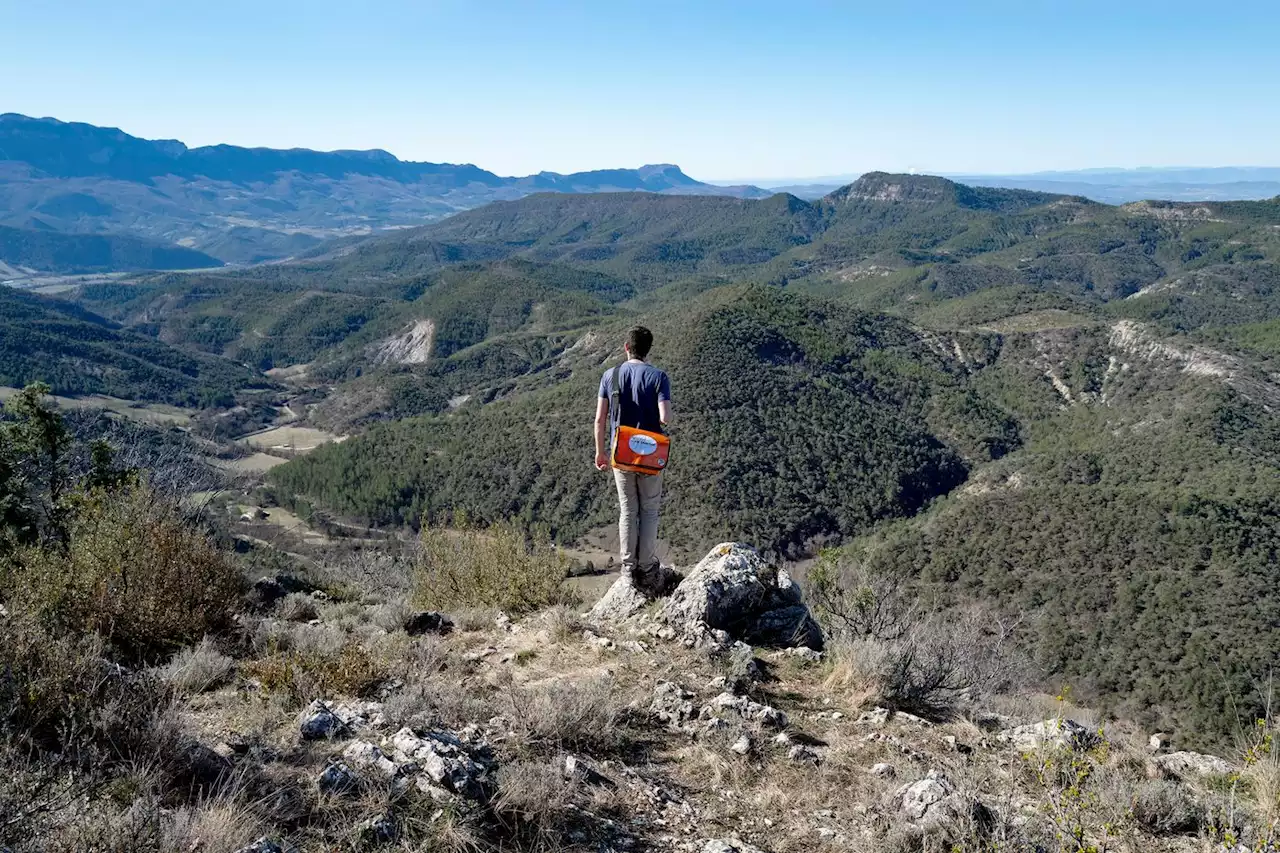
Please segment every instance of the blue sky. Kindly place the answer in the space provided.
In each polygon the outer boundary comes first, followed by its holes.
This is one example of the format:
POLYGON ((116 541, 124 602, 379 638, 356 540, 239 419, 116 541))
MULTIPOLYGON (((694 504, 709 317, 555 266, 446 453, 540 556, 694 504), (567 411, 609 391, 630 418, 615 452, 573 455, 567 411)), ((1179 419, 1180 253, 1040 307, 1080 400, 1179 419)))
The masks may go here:
POLYGON ((506 175, 674 162, 703 179, 801 177, 882 169, 961 173, 1142 165, 1280 165, 1280 4, 1255 2, 1036 2, 724 3, 292 2, 227 0, 187 2, 0 0, 0 110, 120 127, 139 136, 278 147, 383 148, 407 159, 474 163, 506 175))

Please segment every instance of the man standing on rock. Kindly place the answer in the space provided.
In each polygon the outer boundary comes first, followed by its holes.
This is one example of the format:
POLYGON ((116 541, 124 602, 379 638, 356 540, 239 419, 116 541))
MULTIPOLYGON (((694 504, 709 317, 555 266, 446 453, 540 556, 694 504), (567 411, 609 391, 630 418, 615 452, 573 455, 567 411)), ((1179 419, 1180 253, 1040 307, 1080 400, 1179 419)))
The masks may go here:
MULTIPOLYGON (((671 422, 671 395, 669 378, 663 371, 647 363, 653 340, 652 331, 638 325, 629 331, 623 348, 628 359, 621 365, 606 371, 600 381, 594 427, 596 469, 603 471, 610 466, 610 433, 620 425, 655 432, 664 432, 671 422), (617 421, 610 423, 610 401, 616 371, 620 394, 617 421)), ((641 474, 614 469, 613 473, 620 503, 619 527, 622 577, 634 580, 640 575, 650 575, 659 565, 657 550, 657 528, 663 487, 662 474, 641 474)))

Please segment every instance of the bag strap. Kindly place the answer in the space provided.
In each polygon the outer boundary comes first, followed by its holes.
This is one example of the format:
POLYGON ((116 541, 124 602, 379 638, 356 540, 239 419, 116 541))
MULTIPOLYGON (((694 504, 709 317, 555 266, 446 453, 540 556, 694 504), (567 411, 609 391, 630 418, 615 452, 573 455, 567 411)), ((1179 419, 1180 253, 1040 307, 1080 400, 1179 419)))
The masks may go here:
POLYGON ((611 429, 617 430, 620 420, 620 399, 621 395, 620 380, 620 373, 622 365, 620 364, 613 368, 611 380, 610 403, 610 417, 611 429))

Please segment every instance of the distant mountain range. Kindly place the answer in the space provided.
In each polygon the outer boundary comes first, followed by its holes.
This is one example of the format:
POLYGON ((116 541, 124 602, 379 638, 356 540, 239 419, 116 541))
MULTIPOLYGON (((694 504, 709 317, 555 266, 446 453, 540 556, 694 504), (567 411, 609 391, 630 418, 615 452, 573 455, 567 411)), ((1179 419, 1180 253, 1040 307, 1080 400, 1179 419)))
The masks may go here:
MULTIPOLYGON (((1131 169, 1107 168, 1020 174, 946 174, 950 178, 967 184, 1020 189, 1085 196, 1110 205, 1150 199, 1180 201, 1213 201, 1269 199, 1280 195, 1280 167, 1215 167, 1209 168, 1179 167, 1167 168, 1146 167, 1131 169)), ((774 192, 786 192, 808 200, 819 198, 856 179, 856 174, 775 181, 759 181, 760 185, 774 192)))
MULTIPOLYGON (((116 129, 9 113, 0 115, 0 225, 27 231, 133 237, 171 244, 170 249, 193 249, 227 263, 249 263, 291 256, 332 238, 424 223, 496 200, 509 200, 538 192, 587 193, 609 191, 630 191, 757 198, 771 194, 756 187, 719 187, 697 181, 670 164, 564 174, 548 172, 522 177, 503 177, 473 165, 406 162, 382 150, 321 152, 304 149, 283 150, 222 145, 191 148, 176 140, 145 140, 116 129)), ((70 272, 85 266, 75 258, 50 257, 45 265, 28 264, 20 258, 0 255, 0 261, 47 272, 70 272)), ((180 254, 156 258, 160 268, 207 266, 208 262, 180 254)))

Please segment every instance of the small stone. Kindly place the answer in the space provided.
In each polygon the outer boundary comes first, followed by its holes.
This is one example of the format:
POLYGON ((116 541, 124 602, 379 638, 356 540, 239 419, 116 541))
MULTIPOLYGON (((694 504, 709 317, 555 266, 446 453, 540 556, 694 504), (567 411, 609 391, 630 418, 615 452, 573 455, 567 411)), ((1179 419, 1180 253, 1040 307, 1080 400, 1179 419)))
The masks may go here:
POLYGON ((592 767, 584 760, 574 756, 564 756, 562 772, 566 779, 582 782, 589 785, 612 788, 616 787, 615 783, 592 767))
POLYGON ((283 848, 276 842, 264 835, 250 844, 237 850, 236 853, 284 853, 283 848))
POLYGON ((698 715, 692 702, 693 694, 685 690, 673 682, 662 681, 655 686, 653 699, 651 703, 650 710, 659 721, 676 728, 698 715))
POLYGON ((815 750, 807 746, 798 744, 790 748, 788 752, 788 759, 796 763, 819 763, 820 757, 815 750))
POLYGON ((877 707, 872 710, 865 712, 858 718, 857 723, 860 724, 885 725, 893 714, 888 708, 882 707, 877 707))
POLYGON ((326 703, 316 699, 304 712, 299 726, 301 737, 305 740, 317 740, 333 737, 343 732, 347 727, 338 715, 333 712, 326 703))
POLYGON ((355 792, 360 787, 360 780, 352 770, 344 764, 336 763, 328 766, 322 773, 318 780, 318 786, 321 793, 336 796, 346 795, 355 792))
POLYGON ((890 764, 881 762, 873 765, 870 769, 871 774, 879 778, 891 779, 896 777, 896 768, 890 764))
POLYGON ((365 820, 357 826, 357 832, 363 841, 376 844, 395 842, 399 835, 399 828, 394 816, 385 814, 365 820))
POLYGON ((821 826, 817 831, 820 838, 825 839, 834 839, 838 833, 835 830, 821 826))
POLYGON ((717 732, 726 730, 730 728, 730 724, 725 720, 719 717, 711 717, 705 721, 704 727, 707 732, 717 732))
POLYGON ((505 631, 511 631, 513 626, 511 618, 505 612, 499 612, 495 619, 495 626, 499 629, 505 631))
POLYGON ((449 634, 454 629, 454 623, 444 614, 434 611, 422 611, 414 614, 407 619, 404 625, 405 632, 411 636, 417 636, 430 633, 441 635, 449 634))
POLYGON ((822 652, 803 646, 787 648, 784 653, 788 656, 793 657, 809 663, 816 663, 821 662, 824 656, 822 652))
POLYGON ((736 839, 714 839, 706 842, 701 853, 765 853, 761 849, 736 839))
POLYGON ((715 697, 702 711, 703 717, 716 716, 719 711, 732 711, 744 719, 760 723, 765 726, 782 729, 786 727, 788 722, 785 713, 773 707, 755 702, 746 697, 736 696, 727 692, 715 697))
POLYGON ((583 640, 589 645, 602 649, 613 649, 616 643, 610 638, 600 636, 588 629, 583 632, 583 640))
POLYGON ((744 756, 750 753, 752 749, 752 743, 749 735, 742 734, 729 749, 733 752, 744 756))

